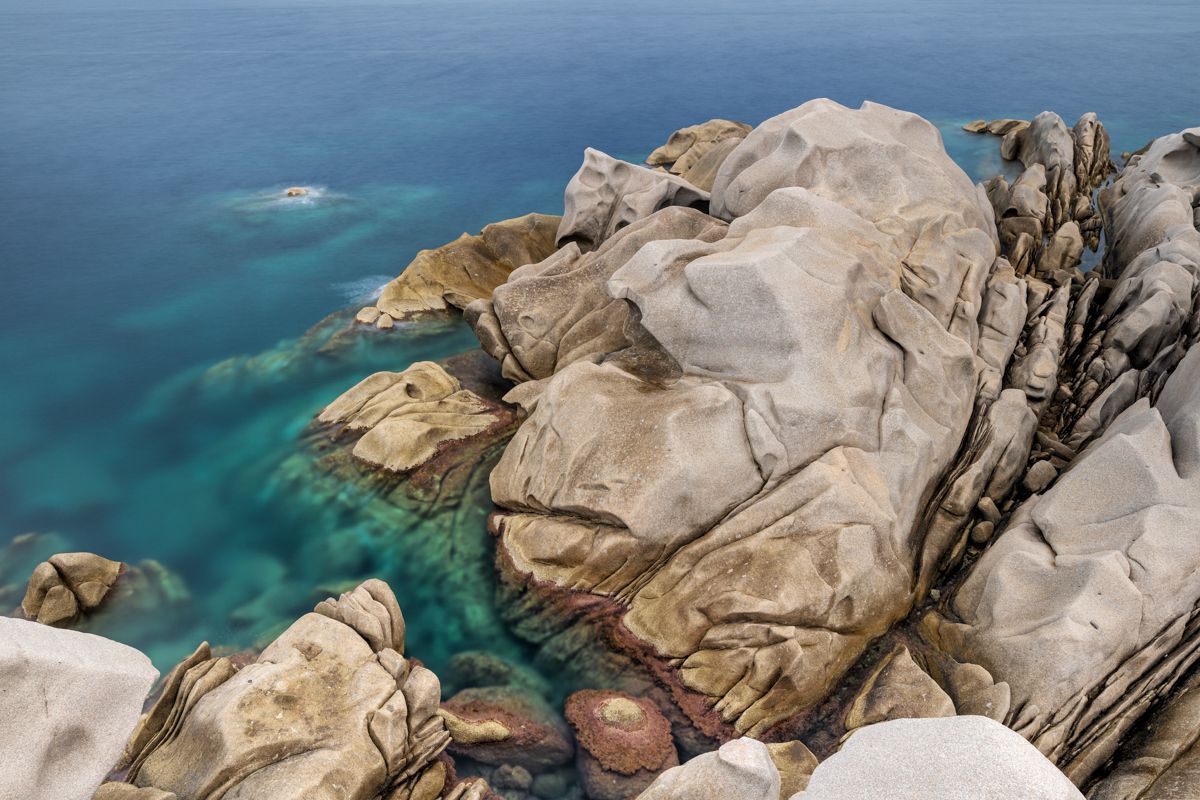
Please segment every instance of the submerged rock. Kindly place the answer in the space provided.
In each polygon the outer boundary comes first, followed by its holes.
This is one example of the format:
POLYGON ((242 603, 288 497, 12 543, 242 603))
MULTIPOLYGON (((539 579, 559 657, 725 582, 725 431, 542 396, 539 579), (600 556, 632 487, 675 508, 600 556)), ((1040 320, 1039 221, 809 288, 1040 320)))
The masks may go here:
POLYGON ((134 727, 143 703, 158 673, 144 655, 130 647, 90 634, 56 629, 33 622, 0 617, 0 765, 0 797, 16 800, 86 800, 120 758, 124 741, 134 727))
POLYGON ((701 190, 710 191, 720 167, 726 157, 753 128, 749 124, 721 119, 713 119, 701 124, 691 126, 675 131, 664 145, 653 151, 647 159, 647 164, 666 168, 669 172, 680 176, 701 190))
POLYGON ((370 580, 336 600, 325 600, 287 629, 253 663, 240 667, 227 657, 213 658, 206 643, 170 673, 161 695, 134 732, 126 749, 127 782, 174 793, 181 800, 270 797, 274 800, 371 800, 383 794, 391 800, 437 797, 446 773, 435 760, 450 741, 437 709, 440 687, 435 674, 403 656, 405 624, 392 591, 382 581, 370 580))

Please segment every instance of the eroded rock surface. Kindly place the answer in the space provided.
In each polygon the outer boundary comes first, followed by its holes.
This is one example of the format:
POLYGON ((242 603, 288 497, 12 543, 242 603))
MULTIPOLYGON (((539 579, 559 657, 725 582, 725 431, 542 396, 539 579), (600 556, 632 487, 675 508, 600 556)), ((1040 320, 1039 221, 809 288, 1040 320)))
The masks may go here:
POLYGON ((437 712, 441 687, 434 673, 404 657, 404 621, 392 591, 382 581, 370 580, 336 600, 325 600, 281 634, 253 663, 240 668, 227 657, 213 658, 206 643, 170 673, 160 697, 132 734, 126 750, 127 782, 173 793, 181 800, 272 798, 276 800, 371 800, 382 795, 392 800, 438 796, 446 772, 435 761, 451 737, 437 712))
MULTIPOLYGON (((910 608, 923 502, 951 462, 974 409, 981 297, 998 249, 991 210, 982 194, 946 156, 936 130, 916 116, 869 103, 856 111, 828 101, 814 101, 760 125, 727 156, 712 190, 712 211, 729 225, 695 211, 668 208, 624 229, 596 249, 590 292, 582 294, 547 284, 541 302, 623 313, 624 340, 590 346, 587 358, 532 360, 513 341, 529 336, 525 351, 561 352, 564 331, 503 313, 507 293, 520 294, 539 266, 517 271, 493 296, 492 309, 472 309, 484 343, 541 381, 524 395, 530 413, 492 475, 493 498, 512 513, 501 520, 502 548, 516 569, 560 586, 614 597, 626 607, 623 624, 653 651, 677 664, 684 687, 708 697, 719 717, 740 731, 762 731, 820 698, 865 646, 910 608)), ((584 258, 566 248, 551 258, 555 265, 584 258)))
POLYGON ((750 131, 753 127, 744 123, 721 119, 713 119, 701 124, 686 127, 673 132, 665 144, 653 151, 647 159, 647 165, 663 167, 705 191, 711 191, 718 171, 727 156, 750 131))
POLYGON ((525 264, 541 261, 555 249, 555 238, 560 219, 549 215, 530 214, 488 225, 477 235, 463 234, 459 239, 435 249, 421 251, 399 276, 384 287, 376 304, 358 311, 357 322, 390 328, 395 320, 404 319, 420 312, 445 310, 450 307, 465 308, 471 301, 488 297, 493 289, 504 281, 513 270, 525 264), (382 318, 388 321, 381 326, 382 318))
POLYGON ((650 700, 633 698, 618 692, 587 690, 572 694, 566 702, 565 715, 575 732, 579 746, 577 761, 580 777, 587 795, 592 800, 623 800, 634 797, 650 785, 661 772, 678 764, 678 758, 671 734, 671 724, 650 700))

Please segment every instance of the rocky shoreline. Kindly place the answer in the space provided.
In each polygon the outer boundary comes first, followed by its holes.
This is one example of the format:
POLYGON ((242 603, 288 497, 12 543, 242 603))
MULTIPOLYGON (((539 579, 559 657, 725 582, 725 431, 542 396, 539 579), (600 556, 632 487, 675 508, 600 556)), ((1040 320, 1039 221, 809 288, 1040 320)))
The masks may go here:
POLYGON ((1093 113, 1069 127, 1058 115, 974 122, 1021 171, 975 185, 947 155, 937 129, 916 115, 868 102, 857 110, 817 99, 755 126, 719 119, 681 129, 638 166, 590 149, 565 191, 562 217, 526 214, 420 254, 371 307, 322 323, 321 348, 330 351, 433 315, 463 313, 482 351, 373 374, 331 402, 302 436, 306 446, 280 476, 335 496, 343 485, 369 485, 374 501, 430 520, 419 568, 437 591, 481 592, 480 571, 495 571, 494 613, 572 688, 568 695, 489 653, 465 654, 440 678, 405 651, 404 619, 391 587, 373 578, 323 602, 254 652, 218 653, 205 644, 171 672, 134 728, 154 676, 138 652, 82 632, 95 613, 147 615, 179 593, 160 564, 126 565, 91 554, 60 553, 33 569, 18 616, 0 640, 1 707, 24 725, 0 726, 0 755, 46 765, 0 779, 0 798, 372 800, 789 798, 934 797, 1159 800, 1200 795, 1196 661, 1200 645, 1200 407, 1200 128, 1165 135, 1114 162, 1107 132, 1093 113), (496 504, 488 523, 495 547, 457 540, 446 523, 467 502, 496 504), (38 699, 57 686, 73 687, 53 704, 38 699))

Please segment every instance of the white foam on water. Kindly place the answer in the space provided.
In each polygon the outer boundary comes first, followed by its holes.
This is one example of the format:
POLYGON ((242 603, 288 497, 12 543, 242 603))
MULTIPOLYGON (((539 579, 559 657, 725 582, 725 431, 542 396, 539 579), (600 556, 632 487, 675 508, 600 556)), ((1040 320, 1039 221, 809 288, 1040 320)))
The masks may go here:
POLYGON ((348 304, 368 305, 377 300, 386 284, 391 281, 394 277, 381 274, 373 274, 355 280, 333 283, 332 288, 342 296, 348 304))

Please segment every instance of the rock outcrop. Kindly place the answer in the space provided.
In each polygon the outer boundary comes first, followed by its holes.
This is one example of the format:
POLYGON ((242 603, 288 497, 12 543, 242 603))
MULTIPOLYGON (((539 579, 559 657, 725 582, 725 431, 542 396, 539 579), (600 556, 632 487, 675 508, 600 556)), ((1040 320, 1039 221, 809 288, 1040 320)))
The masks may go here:
POLYGON ((30 578, 25 596, 21 604, 23 612, 29 618, 46 625, 65 625, 76 619, 79 615, 97 608, 104 600, 118 578, 126 569, 125 565, 92 553, 75 552, 55 554, 35 568, 30 578))
POLYGON ((7 800, 87 800, 120 758, 124 741, 136 724, 143 703, 158 674, 147 658, 134 649, 91 634, 61 630, 34 622, 0 617, 0 765, 0 798, 7 800))
POLYGON ((713 119, 701 124, 686 127, 673 132, 665 144, 653 151, 647 159, 649 165, 664 168, 704 191, 711 191, 716 176, 725 158, 751 130, 752 126, 744 123, 721 119, 713 119))
POLYGON ((806 790, 791 800, 863 800, 867 798, 934 798, 944 800, 1082 800, 1083 796, 1074 785, 1035 749, 1008 728, 984 717, 963 716, 939 719, 901 719, 868 726, 852 734, 840 751, 816 767, 806 790))
MULTIPOLYGON (((855 111, 828 101, 815 101, 761 124, 727 155, 712 190, 711 217, 693 209, 663 208, 617 230, 608 204, 575 205, 563 222, 588 233, 592 254, 567 246, 545 262, 516 271, 491 299, 467 309, 485 347, 503 361, 507 377, 537 382, 513 391, 529 414, 492 475, 492 497, 510 512, 498 520, 503 558, 537 581, 612 598, 624 608, 623 627, 678 670, 678 681, 716 715, 736 731, 759 733, 819 700, 872 639, 909 611, 922 535, 921 508, 953 460, 974 409, 982 296, 998 247, 987 200, 945 154, 935 128, 912 115, 869 103, 855 111), (586 326, 596 314, 613 319, 597 335, 586 326), (526 312, 536 306, 546 323, 526 312)), ((626 183, 584 165, 598 195, 620 196, 626 183)))
POLYGON ((443 449, 457 442, 503 428, 511 422, 511 414, 502 407, 465 388, 438 363, 419 362, 400 372, 379 372, 365 379, 328 405, 317 418, 320 423, 341 428, 358 437, 351 451, 355 457, 371 465, 393 472, 408 472, 431 460, 443 449))
POLYGON ((583 252, 593 249, 617 231, 668 206, 688 206, 706 209, 709 198, 708 192, 677 176, 621 161, 589 147, 585 152, 583 165, 567 185, 564 197, 564 213, 557 231, 556 244, 576 243, 583 252))
POLYGON ((214 658, 206 643, 174 669, 167 679, 159 699, 141 721, 126 746, 127 783, 174 793, 179 800, 251 798, 354 800, 432 798, 441 794, 446 777, 445 766, 436 760, 451 739, 437 710, 441 686, 433 672, 404 657, 404 621, 392 591, 382 581, 370 580, 336 600, 325 600, 287 629, 250 664, 240 667, 228 657, 214 658))
POLYGON ((385 285, 376 304, 358 311, 357 322, 389 328, 394 322, 422 312, 441 311, 451 307, 464 308, 472 301, 490 296, 491 291, 505 280, 513 270, 525 264, 541 261, 555 250, 555 237, 560 221, 558 217, 540 214, 527 215, 486 225, 477 235, 463 234, 459 239, 435 249, 421 251, 397 278, 385 285))

